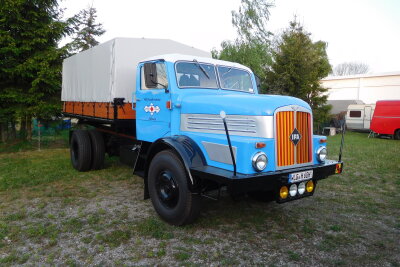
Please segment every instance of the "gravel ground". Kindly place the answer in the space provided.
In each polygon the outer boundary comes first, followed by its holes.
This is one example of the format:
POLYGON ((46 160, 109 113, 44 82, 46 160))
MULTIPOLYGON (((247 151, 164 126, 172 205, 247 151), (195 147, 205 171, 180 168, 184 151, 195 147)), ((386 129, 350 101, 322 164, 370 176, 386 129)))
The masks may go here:
POLYGON ((377 257, 382 264, 388 266, 400 262, 399 254, 387 253, 391 257, 379 258, 380 253, 370 254, 371 248, 384 249, 388 247, 388 239, 392 241, 392 246, 399 245, 394 236, 390 237, 391 232, 399 237, 399 230, 388 229, 388 222, 395 223, 391 217, 382 218, 378 221, 368 223, 367 228, 373 227, 376 231, 349 236, 343 228, 343 221, 351 222, 350 228, 368 221, 369 215, 338 213, 334 208, 326 212, 327 216, 324 221, 318 219, 322 214, 312 215, 316 212, 320 212, 321 198, 338 197, 322 191, 322 195, 283 205, 272 203, 258 203, 246 198, 235 202, 225 194, 219 202, 204 199, 202 217, 193 225, 179 228, 170 226, 159 220, 154 211, 149 200, 142 200, 143 190, 140 177, 127 180, 107 182, 97 180, 84 182, 76 188, 71 186, 71 196, 51 196, 61 193, 59 185, 50 185, 39 192, 19 192, 26 195, 16 199, 9 197, 3 204, 3 218, 15 230, 3 239, 0 257, 4 259, 8 256, 16 257, 9 264, 41 265, 95 265, 104 266, 133 265, 142 266, 155 265, 166 266, 189 265, 280 265, 297 266, 302 263, 315 266, 348 264, 350 258, 361 259, 366 256, 377 257))

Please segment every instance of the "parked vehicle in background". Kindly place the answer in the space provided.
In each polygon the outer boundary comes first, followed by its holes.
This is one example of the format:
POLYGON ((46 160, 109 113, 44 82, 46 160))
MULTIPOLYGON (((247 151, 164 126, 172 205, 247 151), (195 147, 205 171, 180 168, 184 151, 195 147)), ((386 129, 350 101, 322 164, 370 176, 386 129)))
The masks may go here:
POLYGON ((347 129, 365 131, 369 131, 371 122, 374 112, 375 108, 375 104, 357 104, 353 105, 349 105, 347 109, 346 120, 346 125, 347 129))
POLYGON ((380 101, 377 101, 375 111, 372 119, 371 126, 371 130, 376 133, 382 135, 392 135, 395 139, 400 140, 400 100, 384 100, 380 101))

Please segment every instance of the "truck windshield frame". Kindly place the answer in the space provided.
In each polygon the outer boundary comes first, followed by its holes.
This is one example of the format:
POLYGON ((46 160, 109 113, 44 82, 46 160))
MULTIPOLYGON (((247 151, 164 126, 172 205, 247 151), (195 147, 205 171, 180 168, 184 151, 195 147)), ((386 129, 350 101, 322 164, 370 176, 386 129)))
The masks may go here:
POLYGON ((217 76, 216 66, 213 64, 194 61, 177 61, 175 64, 175 74, 178 87, 182 89, 189 88, 219 89, 219 86, 217 76), (203 70, 206 71, 207 75, 203 74, 203 70))
POLYGON ((218 65, 217 68, 219 82, 221 89, 226 90, 238 91, 243 92, 250 93, 254 93, 254 85, 251 76, 251 74, 246 70, 230 66, 218 65), (233 82, 231 86, 227 86, 227 81, 228 83, 229 78, 231 78, 232 82, 233 82), (228 72, 231 76, 232 77, 223 77, 228 74, 228 72), (247 83, 248 84, 247 89, 245 89, 245 83, 247 83), (239 87, 236 88, 237 84, 239 87))
POLYGON ((251 74, 248 70, 231 66, 223 65, 215 65, 211 63, 207 63, 195 61, 180 60, 175 62, 175 75, 178 88, 183 89, 218 89, 234 91, 255 94, 256 92, 251 74), (236 83, 233 83, 231 87, 226 86, 223 75, 225 74, 229 73, 233 74, 235 73, 238 75, 233 75, 229 78, 237 79, 236 83), (238 88, 234 87, 240 83, 241 84, 238 88), (247 87, 243 84, 247 82, 247 87), (210 84, 215 84, 215 86, 210 86, 210 84), (179 64, 186 64, 183 66, 179 64), (213 70, 209 71, 211 67, 213 70), (206 71, 207 75, 203 72, 206 71), (225 69, 229 69, 226 72, 225 69), (184 74, 187 77, 183 77, 184 74))

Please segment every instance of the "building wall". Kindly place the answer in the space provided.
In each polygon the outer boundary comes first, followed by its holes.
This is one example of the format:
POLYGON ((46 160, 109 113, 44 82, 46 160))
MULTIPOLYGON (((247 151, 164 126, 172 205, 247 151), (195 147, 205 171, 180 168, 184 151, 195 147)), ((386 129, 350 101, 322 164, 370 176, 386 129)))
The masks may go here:
POLYGON ((373 104, 380 100, 400 100, 400 72, 395 73, 369 74, 335 77, 328 77, 320 81, 325 88, 328 88, 328 93, 329 95, 328 100, 360 100, 367 104, 373 104))

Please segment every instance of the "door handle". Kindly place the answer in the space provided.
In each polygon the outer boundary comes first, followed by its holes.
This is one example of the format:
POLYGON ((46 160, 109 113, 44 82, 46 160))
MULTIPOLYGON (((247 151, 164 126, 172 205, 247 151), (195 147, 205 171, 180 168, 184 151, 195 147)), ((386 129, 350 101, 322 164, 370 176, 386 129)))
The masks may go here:
POLYGON ((141 99, 140 98, 136 98, 136 101, 141 101, 141 99))

